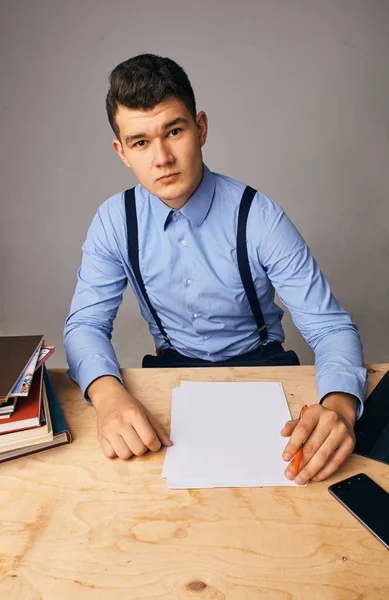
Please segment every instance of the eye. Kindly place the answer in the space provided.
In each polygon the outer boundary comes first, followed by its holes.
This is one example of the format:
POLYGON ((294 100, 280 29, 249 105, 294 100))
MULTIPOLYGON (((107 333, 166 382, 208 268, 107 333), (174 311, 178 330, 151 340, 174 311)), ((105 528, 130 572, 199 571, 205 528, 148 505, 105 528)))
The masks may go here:
POLYGON ((145 143, 145 140, 141 140, 137 142, 134 144, 134 147, 143 147, 143 143, 145 143), (138 146, 138 144, 142 144, 142 146, 138 146))
POLYGON ((183 130, 180 128, 176 128, 174 129, 171 131, 170 131, 169 135, 174 133, 175 132, 180 132, 183 130))

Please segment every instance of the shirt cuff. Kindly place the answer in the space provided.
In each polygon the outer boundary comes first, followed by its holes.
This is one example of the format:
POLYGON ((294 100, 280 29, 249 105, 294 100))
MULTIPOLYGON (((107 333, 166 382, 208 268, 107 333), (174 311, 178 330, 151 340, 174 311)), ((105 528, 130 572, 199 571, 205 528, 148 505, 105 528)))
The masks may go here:
POLYGON ((355 367, 356 373, 328 373, 317 381, 317 385, 319 396, 318 402, 321 403, 327 394, 339 392, 348 393, 356 397, 358 400, 356 415, 357 420, 362 416, 367 389, 366 369, 361 367, 356 369, 355 367))
POLYGON ((115 362, 100 356, 92 357, 94 356, 88 356, 88 360, 83 360, 77 367, 77 372, 75 375, 73 370, 70 368, 67 372, 70 378, 74 380, 79 386, 84 397, 90 404, 91 402, 87 394, 87 389, 92 382, 100 377, 109 375, 116 377, 123 385, 123 381, 118 367, 115 362))

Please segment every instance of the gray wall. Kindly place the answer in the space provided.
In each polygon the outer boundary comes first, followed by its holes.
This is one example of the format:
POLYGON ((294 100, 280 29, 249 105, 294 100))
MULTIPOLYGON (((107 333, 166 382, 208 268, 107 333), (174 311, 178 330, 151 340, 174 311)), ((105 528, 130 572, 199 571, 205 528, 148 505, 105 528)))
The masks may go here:
MULTIPOLYGON (((388 270, 389 248, 389 2, 382 0, 199 0, 195 2, 179 0, 105 0, 61 1, 45 0, 1 0, 1 162, 1 334, 44 333, 48 342, 58 346, 50 366, 66 366, 61 334, 75 286, 83 239, 97 207, 109 196, 136 183, 131 171, 125 168, 111 148, 111 137, 104 106, 109 71, 119 62, 145 51, 171 57, 186 69, 195 91, 198 108, 207 112, 211 124, 203 158, 211 170, 232 176, 264 191, 282 205, 306 239, 340 302, 349 310, 360 330, 367 362, 389 361, 388 270)), ((114 344, 122 366, 139 366, 142 354, 152 349, 152 341, 129 289, 115 325, 114 344)), ((312 354, 288 316, 285 320, 288 347, 294 347, 306 363, 312 362, 312 354)))

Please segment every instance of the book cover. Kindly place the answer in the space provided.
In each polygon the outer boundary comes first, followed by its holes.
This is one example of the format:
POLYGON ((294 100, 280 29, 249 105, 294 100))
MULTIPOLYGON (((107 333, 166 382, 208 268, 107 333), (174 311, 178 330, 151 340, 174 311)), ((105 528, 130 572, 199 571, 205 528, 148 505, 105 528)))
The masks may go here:
POLYGON ((55 346, 51 345, 51 346, 44 345, 41 349, 36 367, 36 369, 37 369, 44 364, 49 357, 53 354, 55 350, 55 346))
POLYGON ((54 388, 52 384, 48 372, 43 365, 44 373, 44 380, 52 426, 53 434, 53 440, 45 443, 0 454, 0 463, 5 462, 51 449, 66 444, 71 443, 72 437, 67 425, 60 405, 54 388))
POLYGON ((42 396, 43 370, 44 367, 40 367, 34 374, 30 393, 26 398, 19 399, 16 410, 6 422, 0 422, 0 445, 1 443, 1 435, 19 430, 29 429, 30 428, 40 426, 40 419, 42 396))
POLYGON ((27 367, 20 377, 18 381, 10 393, 9 397, 16 397, 20 396, 25 397, 27 396, 30 390, 34 373, 36 369, 37 362, 40 354, 41 348, 38 347, 34 353, 27 367))
POLYGON ((37 335, 33 336, 0 336, 0 404, 6 402, 20 376, 25 370, 32 356, 38 347, 42 347, 43 335, 37 335))
POLYGON ((40 426, 27 429, 19 430, 8 433, 0 434, 0 453, 7 448, 7 445, 15 442, 20 443, 25 440, 27 441, 34 438, 38 436, 43 436, 49 432, 48 422, 43 408, 43 386, 42 389, 42 402, 40 418, 40 426))
POLYGON ((12 397, 26 397, 29 393, 34 372, 54 353, 55 347, 53 346, 48 346, 44 345, 35 352, 27 368, 20 377, 9 396, 12 397))
POLYGON ((11 451, 17 451, 24 448, 48 442, 53 440, 53 434, 52 425, 47 396, 44 383, 43 381, 42 394, 41 421, 41 426, 26 431, 31 435, 27 436, 20 436, 25 432, 19 431, 1 436, 0 437, 1 441, 0 448, 0 458, 5 453, 11 451))

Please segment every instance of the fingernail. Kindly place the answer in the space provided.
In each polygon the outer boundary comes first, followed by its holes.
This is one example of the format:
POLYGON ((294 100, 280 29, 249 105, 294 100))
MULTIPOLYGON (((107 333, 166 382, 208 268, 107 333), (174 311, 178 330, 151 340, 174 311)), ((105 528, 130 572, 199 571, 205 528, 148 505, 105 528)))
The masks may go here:
POLYGON ((290 480, 293 480, 294 476, 294 474, 292 472, 288 471, 285 474, 286 478, 290 480))
POLYGON ((285 453, 283 454, 283 458, 285 461, 289 461, 291 459, 291 455, 289 453, 285 453))
POLYGON ((302 484, 303 481, 301 477, 297 476, 294 481, 298 484, 300 484, 298 485, 302 484))

